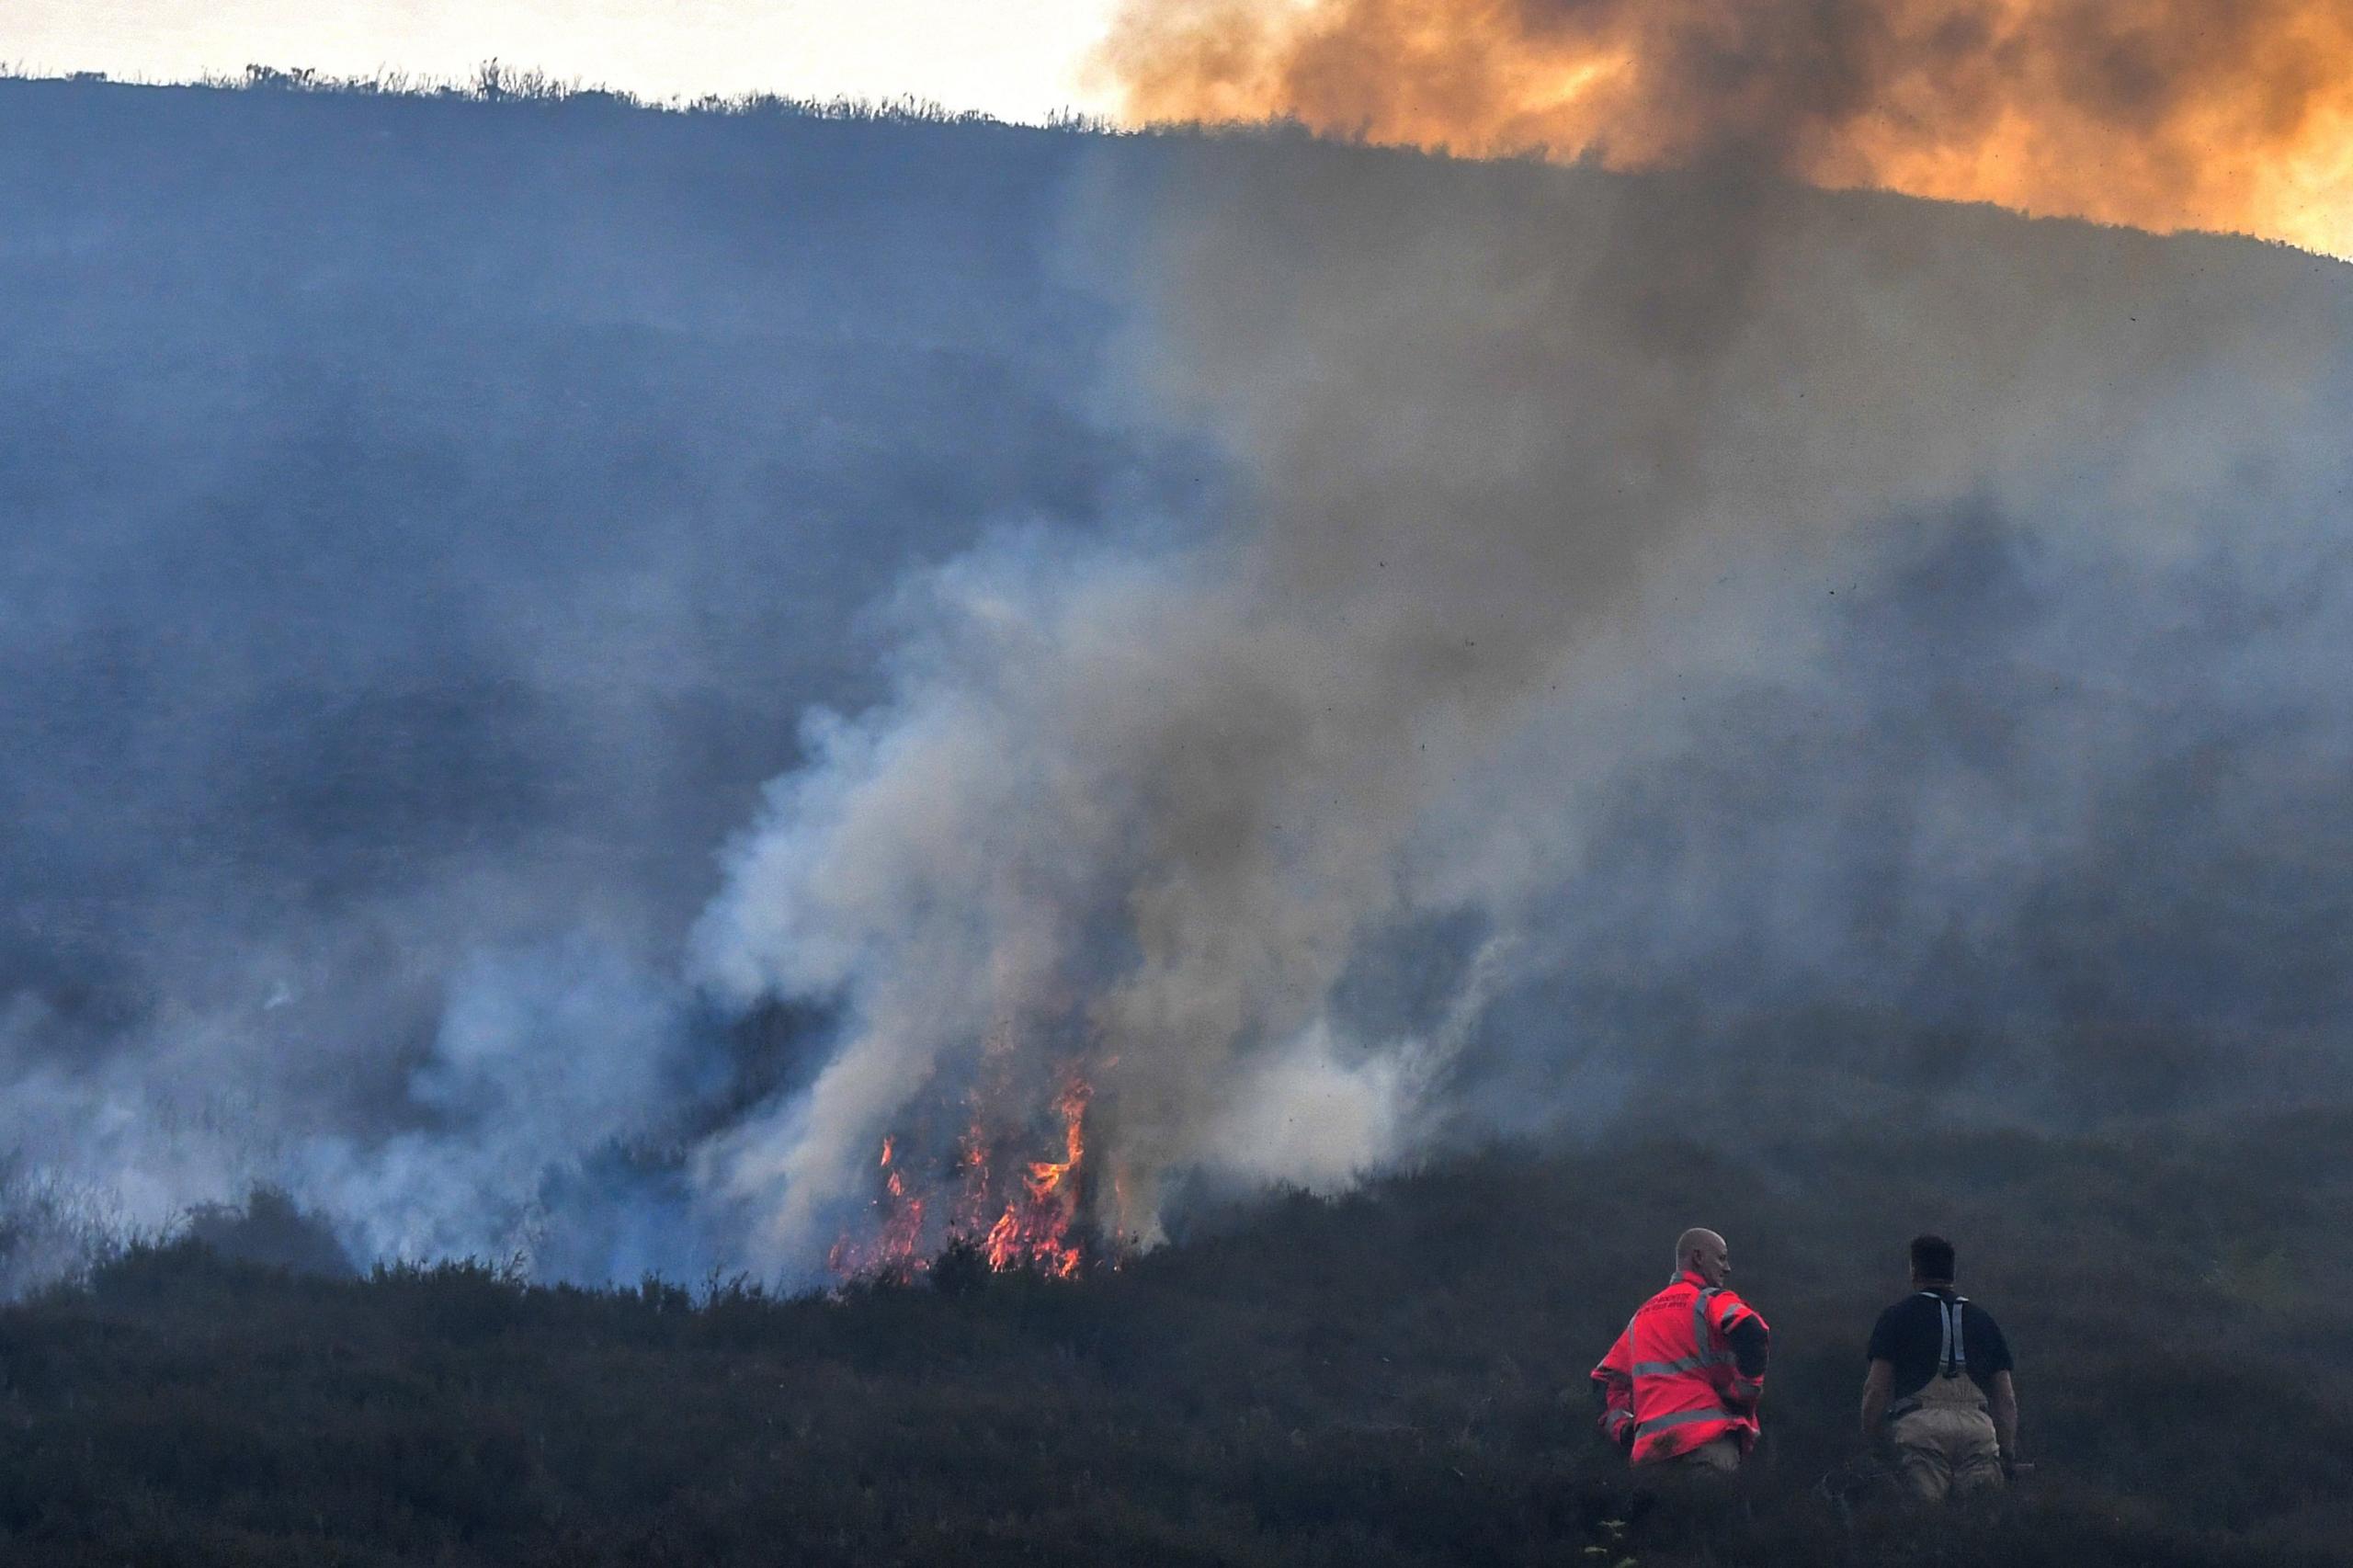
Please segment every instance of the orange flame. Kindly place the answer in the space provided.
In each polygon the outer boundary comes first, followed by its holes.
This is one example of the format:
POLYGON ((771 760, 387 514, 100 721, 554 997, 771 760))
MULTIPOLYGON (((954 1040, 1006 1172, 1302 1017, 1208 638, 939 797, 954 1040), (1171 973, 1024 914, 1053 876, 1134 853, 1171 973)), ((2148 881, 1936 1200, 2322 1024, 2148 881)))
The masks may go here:
POLYGON ((1129 0, 1099 57, 1135 121, 1295 119, 1321 131, 1483 155, 1532 152, 1632 170, 1742 160, 1820 186, 1876 187, 2167 231, 2192 228, 2244 233, 2353 256, 2353 0, 1129 0))
POLYGON ((845 1234, 828 1251, 827 1268, 838 1276, 906 1280, 928 1266, 922 1251, 926 1199, 910 1191, 904 1169, 895 1167, 896 1139, 885 1136, 877 1167, 885 1173, 881 1189, 872 1204, 878 1215, 873 1238, 862 1244, 845 1234))
POLYGON ((1011 1166, 1018 1175, 1007 1192, 995 1179, 994 1151, 1015 1135, 995 1133, 985 1108, 995 1096, 975 1093, 973 1119, 960 1142, 950 1175, 961 1188, 947 1236, 926 1235, 926 1198, 915 1190, 897 1135, 884 1137, 876 1167, 881 1174, 869 1240, 844 1235, 828 1253, 828 1268, 837 1276, 904 1281, 930 1267, 929 1249, 958 1235, 968 1239, 993 1271, 1029 1270, 1063 1279, 1078 1275, 1086 1259, 1084 1172, 1087 1153, 1085 1121, 1093 1091, 1085 1078, 1073 1071, 1052 1106, 1060 1120, 1060 1159, 1030 1159, 1011 1166))
MULTIPOLYGON (((1074 1075, 1054 1105, 1063 1122, 1063 1160, 1028 1162, 1019 1191, 1005 1202, 1002 1210, 983 1233, 978 1247, 993 1269, 1032 1268, 1057 1278, 1075 1276, 1084 1263, 1084 1251, 1074 1232, 1080 1207, 1079 1183, 1072 1179, 1086 1156, 1085 1114, 1093 1091, 1084 1080, 1074 1075)), ((984 1131, 976 1124, 967 1136, 968 1205, 978 1217, 995 1201, 988 1188, 984 1131)))

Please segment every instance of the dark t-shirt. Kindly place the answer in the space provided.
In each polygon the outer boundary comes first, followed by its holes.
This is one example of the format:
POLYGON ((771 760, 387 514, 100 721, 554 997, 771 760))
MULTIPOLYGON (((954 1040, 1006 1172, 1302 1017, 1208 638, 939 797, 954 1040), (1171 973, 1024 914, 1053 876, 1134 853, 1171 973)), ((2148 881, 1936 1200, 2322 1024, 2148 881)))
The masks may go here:
MULTIPOLYGON (((1893 1367, 1892 1396, 1899 1401, 1919 1392, 1939 1369, 1939 1358, 1944 1346, 1944 1313, 1936 1296, 1915 1292, 1887 1309, 1880 1316, 1870 1338, 1868 1359, 1887 1359, 1893 1367)), ((2000 1328, 1991 1314, 1966 1299, 1961 1310, 1962 1341, 1967 1373, 1986 1392, 1995 1373, 2014 1369, 2011 1354, 2000 1328)))

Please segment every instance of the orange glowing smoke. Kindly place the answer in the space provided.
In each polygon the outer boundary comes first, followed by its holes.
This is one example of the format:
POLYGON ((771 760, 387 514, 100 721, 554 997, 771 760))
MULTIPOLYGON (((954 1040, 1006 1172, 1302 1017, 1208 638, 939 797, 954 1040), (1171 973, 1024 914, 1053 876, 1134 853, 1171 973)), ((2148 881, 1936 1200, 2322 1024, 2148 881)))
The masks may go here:
POLYGON ((2170 231, 2192 227, 2263 235, 2339 256, 2353 255, 2353 0, 1130 0, 1100 57, 1134 120, 1244 120, 1289 116, 1322 131, 1479 155, 1534 152, 1631 170, 1742 161, 1820 186, 1876 187, 2170 231))

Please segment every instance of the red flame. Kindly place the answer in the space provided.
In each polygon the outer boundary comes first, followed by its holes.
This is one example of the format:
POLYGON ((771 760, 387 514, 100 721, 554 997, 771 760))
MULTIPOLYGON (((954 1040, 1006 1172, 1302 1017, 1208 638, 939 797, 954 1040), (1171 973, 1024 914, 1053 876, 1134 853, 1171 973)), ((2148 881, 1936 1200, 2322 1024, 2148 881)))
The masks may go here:
POLYGON ((883 1174, 881 1188, 873 1204, 878 1215, 875 1233, 871 1241, 860 1244, 845 1235, 828 1251, 827 1267, 834 1274, 904 1281, 927 1266, 922 1251, 925 1197, 911 1192, 904 1170, 896 1163, 896 1139, 886 1135, 882 1142, 878 1167, 883 1174))
MULTIPOLYGON (((1054 1105, 1063 1123, 1063 1159, 1028 1161, 1018 1187, 980 1237, 980 1252, 993 1269, 1031 1268, 1057 1278, 1076 1275, 1085 1256, 1073 1230, 1079 1212, 1080 1184, 1075 1178, 1086 1154, 1085 1117, 1092 1091, 1083 1078, 1072 1077, 1054 1105)), ((986 1131, 977 1122, 966 1132, 967 1210, 977 1221, 997 1202, 987 1183, 986 1131)))
POLYGON ((1072 1278, 1083 1269, 1088 1255, 1086 1117, 1094 1091, 1086 1077, 1074 1070, 1067 1073, 1051 1106, 1059 1125, 1058 1158, 1006 1159, 1028 1139, 1003 1131, 991 1108, 999 1096, 975 1091, 968 1124, 960 1138, 949 1177, 958 1188, 946 1234, 926 1234, 926 1196, 916 1187, 898 1134, 884 1137, 876 1168, 881 1176, 866 1240, 845 1234, 828 1253, 828 1269, 839 1277, 905 1282, 927 1269, 937 1247, 961 1240, 972 1246, 993 1272, 1029 1271, 1058 1278, 1072 1278))

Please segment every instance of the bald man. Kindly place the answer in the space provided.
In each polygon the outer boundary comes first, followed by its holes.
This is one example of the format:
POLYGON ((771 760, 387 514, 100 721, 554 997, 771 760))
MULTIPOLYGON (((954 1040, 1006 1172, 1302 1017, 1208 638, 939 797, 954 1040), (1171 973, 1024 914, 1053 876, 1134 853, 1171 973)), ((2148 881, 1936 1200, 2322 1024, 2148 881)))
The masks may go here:
POLYGON ((1637 1471, 1730 1477, 1753 1448, 1759 1432, 1757 1415, 1769 1348, 1769 1328, 1759 1314, 1727 1287, 1732 1267, 1727 1242, 1712 1230, 1695 1227, 1683 1233, 1676 1244, 1675 1273, 1668 1285, 1643 1305, 1590 1377, 1603 1408, 1599 1424, 1604 1434, 1627 1451, 1637 1471))

